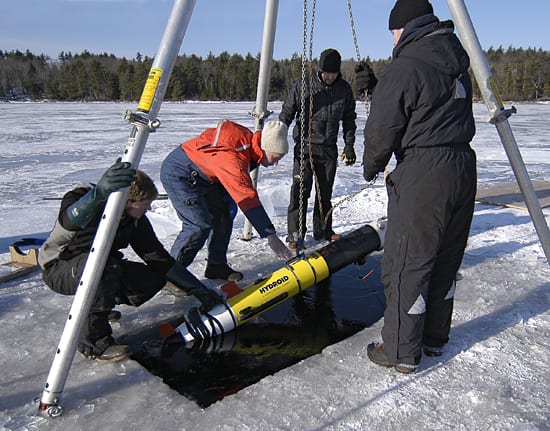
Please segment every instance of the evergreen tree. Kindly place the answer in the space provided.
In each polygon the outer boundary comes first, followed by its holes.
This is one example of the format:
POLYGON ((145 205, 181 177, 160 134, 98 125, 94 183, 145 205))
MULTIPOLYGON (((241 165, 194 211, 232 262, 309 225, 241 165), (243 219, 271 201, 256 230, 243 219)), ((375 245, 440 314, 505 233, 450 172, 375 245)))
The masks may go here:
MULTIPOLYGON (((137 52, 135 58, 129 60, 105 53, 93 54, 86 50, 75 54, 63 51, 53 60, 43 55, 36 55, 29 51, 0 51, 0 100, 26 99, 32 100, 46 98, 51 100, 70 101, 119 100, 138 101, 154 60, 137 52)), ((226 50, 215 57, 211 51, 205 59, 194 54, 177 57, 165 95, 165 100, 256 100, 260 56, 229 54, 226 50)), ((515 101, 550 100, 550 53, 541 49, 491 48, 485 53, 500 94, 504 100, 515 101)), ((301 77, 301 57, 295 52, 290 59, 272 60, 269 100, 284 100, 296 80, 301 77)), ((353 85, 355 60, 343 60, 341 70, 344 78, 353 85)), ((374 60, 367 58, 377 76, 381 74, 385 66, 391 59, 374 60)), ((480 98, 479 87, 474 83, 475 98, 480 98)), ((316 73, 316 60, 311 64, 311 72, 316 73)))

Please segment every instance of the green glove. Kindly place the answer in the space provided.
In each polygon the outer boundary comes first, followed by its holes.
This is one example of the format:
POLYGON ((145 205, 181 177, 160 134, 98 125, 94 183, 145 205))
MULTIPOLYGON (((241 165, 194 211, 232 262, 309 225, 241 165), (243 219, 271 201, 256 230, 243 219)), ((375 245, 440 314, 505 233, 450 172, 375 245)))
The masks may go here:
POLYGON ((107 169, 96 185, 96 196, 100 199, 106 200, 110 193, 126 187, 130 186, 134 178, 136 172, 135 168, 131 168, 131 164, 127 162, 120 162, 120 158, 116 163, 107 169))
POLYGON ((132 182, 134 178, 136 170, 130 167, 130 163, 126 162, 122 163, 119 158, 115 164, 108 168, 99 181, 96 186, 69 207, 66 212, 71 223, 83 229, 87 227, 103 208, 104 204, 110 193, 124 187, 128 187, 132 182))

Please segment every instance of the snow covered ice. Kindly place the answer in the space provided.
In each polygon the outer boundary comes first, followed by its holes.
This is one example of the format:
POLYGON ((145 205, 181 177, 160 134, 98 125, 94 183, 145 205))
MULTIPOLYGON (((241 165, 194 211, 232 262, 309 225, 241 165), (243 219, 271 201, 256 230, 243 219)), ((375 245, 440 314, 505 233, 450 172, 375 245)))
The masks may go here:
MULTIPOLYGON (((380 339, 381 321, 347 339, 324 349, 322 353, 304 360, 203 409, 167 386, 132 359, 114 364, 100 364, 75 356, 60 402, 65 411, 59 418, 45 418, 37 415, 38 402, 73 299, 53 293, 43 283, 39 272, 0 285, 0 430, 361 430, 550 430, 550 268, 527 210, 477 204, 457 291, 451 339, 442 358, 424 357, 417 375, 402 375, 369 362, 366 352, 367 343, 380 339)), ((8 245, 23 237, 45 237, 52 227, 60 201, 52 200, 82 181, 97 181, 103 171, 121 154, 127 142, 130 126, 121 118, 125 109, 136 109, 132 103, 2 103, 0 109, 4 132, 0 136, 0 263, 9 260, 8 245)), ((140 165, 163 190, 159 180, 160 162, 177 144, 216 124, 219 119, 227 118, 253 127, 252 103, 164 103, 160 111, 161 127, 149 137, 140 165)), ((381 180, 366 190, 359 163, 352 167, 339 166, 333 196, 333 204, 348 198, 334 209, 334 229, 342 234, 385 216, 386 194, 381 180)), ((531 180, 550 181, 550 104, 518 105, 518 113, 509 120, 531 180)), ((477 132, 473 144, 478 156, 479 188, 514 181, 514 176, 495 128, 484 121, 488 111, 483 104, 475 104, 477 132)), ((280 235, 284 237, 292 158, 289 154, 277 166, 260 170, 258 192, 280 235)), ((245 218, 239 212, 228 256, 229 263, 252 280, 281 266, 263 240, 239 241, 245 218)), ((118 307, 124 318, 113 326, 114 334, 151 324, 186 300, 162 293, 140 308, 118 307)), ((169 248, 181 225, 168 200, 157 200, 149 214, 160 239, 169 248)), ((358 102, 357 156, 362 157, 362 130, 365 119, 365 108, 358 102)), ((190 268, 200 278, 205 270, 201 253, 190 268)), ((267 107, 277 115, 281 105, 275 102, 267 107)), ((550 210, 543 209, 548 224, 550 210)))

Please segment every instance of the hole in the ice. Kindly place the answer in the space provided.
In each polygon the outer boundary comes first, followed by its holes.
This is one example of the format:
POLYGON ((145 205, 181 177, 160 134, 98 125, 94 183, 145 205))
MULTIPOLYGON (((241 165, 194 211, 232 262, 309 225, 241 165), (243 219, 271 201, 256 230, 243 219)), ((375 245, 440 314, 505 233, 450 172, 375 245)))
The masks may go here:
MULTIPOLYGON (((172 388, 204 408, 262 379, 313 355, 320 353, 325 347, 340 341, 375 323, 382 317, 385 304, 383 289, 380 279, 380 256, 370 256, 363 266, 351 265, 333 274, 326 280, 238 327, 233 331, 209 341, 184 344, 179 335, 173 336, 162 342, 154 327, 120 340, 138 347, 132 357, 152 373, 160 377, 172 388)), ((172 323, 178 326, 184 319, 176 319, 172 323)))

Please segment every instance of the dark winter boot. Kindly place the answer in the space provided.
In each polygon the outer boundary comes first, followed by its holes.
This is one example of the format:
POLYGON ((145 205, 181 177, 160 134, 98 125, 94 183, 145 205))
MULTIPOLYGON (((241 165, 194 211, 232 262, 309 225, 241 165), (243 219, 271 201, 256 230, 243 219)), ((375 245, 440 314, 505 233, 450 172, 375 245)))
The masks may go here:
POLYGON ((367 347, 367 355, 370 360, 376 364, 385 367, 392 367, 393 365, 389 360, 384 351, 382 343, 370 343, 367 347))
POLYGON ((434 357, 438 357, 442 355, 443 353, 443 346, 438 347, 436 346, 431 346, 424 344, 423 345, 423 353, 427 356, 434 357))
POLYGON ((337 234, 333 231, 331 231, 326 233, 324 232, 314 232, 314 239, 318 241, 323 239, 329 241, 329 242, 333 242, 341 238, 341 234, 337 234))
POLYGON ((78 348, 79 351, 85 359, 96 360, 102 362, 116 362, 126 358, 129 354, 128 350, 128 346, 117 344, 111 336, 107 336, 98 340, 94 343, 84 342, 79 343, 78 348))
POLYGON ((108 314, 108 319, 109 323, 113 323, 119 321, 121 317, 121 312, 120 312, 116 310, 111 310, 108 314))
POLYGON ((289 233, 286 238, 286 242, 288 243, 288 248, 293 251, 297 249, 298 247, 299 242, 300 238, 298 234, 299 233, 293 232, 295 233, 289 233))
POLYGON ((238 281, 243 278, 243 274, 240 272, 234 270, 228 265, 225 263, 223 264, 207 264, 205 272, 205 277, 209 279, 222 279, 230 281, 238 281))
POLYGON ((341 235, 333 232, 331 235, 326 238, 328 241, 333 242, 339 240, 341 237, 341 235))
POLYGON ((417 371, 419 362, 420 362, 420 357, 414 358, 414 364, 403 363, 399 363, 395 364, 391 362, 387 356, 384 351, 384 347, 383 343, 372 343, 367 346, 367 355, 370 360, 376 364, 387 368, 394 367, 395 370, 401 373, 408 374, 414 373, 417 371))

